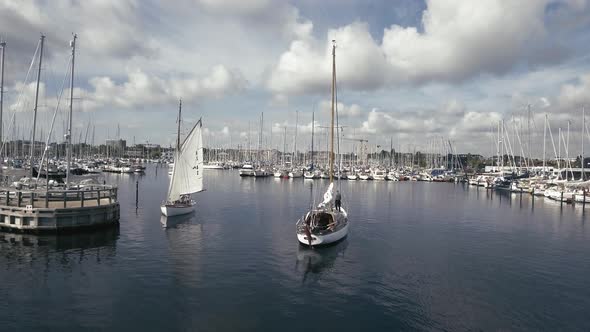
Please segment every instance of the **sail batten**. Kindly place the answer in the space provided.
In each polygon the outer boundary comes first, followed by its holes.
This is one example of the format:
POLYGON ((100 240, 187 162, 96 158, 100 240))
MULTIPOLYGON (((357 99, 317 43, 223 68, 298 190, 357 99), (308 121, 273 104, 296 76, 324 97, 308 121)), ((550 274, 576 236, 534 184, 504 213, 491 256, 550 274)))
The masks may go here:
POLYGON ((180 199, 181 195, 187 195, 198 192, 203 191, 203 154, 202 125, 200 119, 177 150, 175 156, 174 167, 168 194, 168 201, 172 202, 180 199))

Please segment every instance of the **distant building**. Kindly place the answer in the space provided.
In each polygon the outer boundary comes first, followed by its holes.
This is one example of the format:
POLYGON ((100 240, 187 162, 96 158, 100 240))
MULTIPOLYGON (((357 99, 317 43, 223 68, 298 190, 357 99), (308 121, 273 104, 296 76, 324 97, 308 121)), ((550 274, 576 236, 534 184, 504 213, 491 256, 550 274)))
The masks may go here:
POLYGON ((126 156, 134 158, 151 158, 157 155, 159 157, 161 148, 159 144, 137 144, 137 145, 130 147, 126 149, 126 156))
POLYGON ((126 149, 126 140, 118 139, 107 139, 106 142, 106 146, 110 148, 111 149, 123 151, 126 149))
POLYGON ((111 156, 112 157, 123 157, 124 154, 126 149, 126 140, 118 139, 107 139, 106 142, 107 151, 107 155, 111 156))

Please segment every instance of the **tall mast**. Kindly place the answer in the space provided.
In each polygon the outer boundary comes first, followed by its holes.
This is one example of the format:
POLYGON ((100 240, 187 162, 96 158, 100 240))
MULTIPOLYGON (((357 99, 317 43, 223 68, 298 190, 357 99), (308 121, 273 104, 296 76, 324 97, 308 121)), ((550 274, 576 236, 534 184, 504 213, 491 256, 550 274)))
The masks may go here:
POLYGON ((335 54, 336 44, 335 40, 332 40, 333 47, 332 48, 332 78, 331 101, 331 117, 330 136, 331 134, 330 141, 330 148, 329 171, 329 176, 330 182, 333 182, 334 155, 334 120, 335 86, 335 71, 336 67, 335 62, 335 54))
POLYGON ((179 151, 180 149, 180 139, 181 121, 181 113, 182 105, 182 101, 180 98, 179 105, 179 109, 178 122, 177 139, 176 150, 179 151))
POLYGON ((585 107, 583 107, 582 122, 582 134, 581 151, 582 149, 581 156, 581 181, 584 181, 585 179, 584 166, 584 144, 585 124, 585 107))
POLYGON ((311 167, 313 170, 314 166, 314 127, 315 123, 314 118, 314 112, 312 112, 312 128, 311 145, 311 167))
MULTIPOLYGON (((4 141, 3 140, 3 106, 4 84, 4 66, 5 52, 6 42, 0 40, 1 53, 0 66, 0 146, 2 146, 4 141)), ((0 158, 2 158, 2 154, 0 154, 0 158)), ((4 149, 2 149, 2 152, 4 152, 4 149)), ((1 163, 4 160, 0 160, 1 163)))
POLYGON ((500 135, 500 121, 498 121, 497 132, 497 140, 496 144, 497 150, 497 165, 499 171, 500 163, 500 144, 501 140, 500 135))
POLYGON ((546 172, 546 142, 547 124, 547 114, 545 114, 544 131, 543 150, 543 176, 545 176, 546 172))
POLYGON ((296 115, 295 132, 294 139, 293 156, 292 160, 291 167, 294 167, 294 161, 298 161, 297 148, 297 140, 298 122, 298 111, 296 111, 296 115))
POLYGON ((557 141, 559 144, 557 148, 557 168, 559 171, 559 176, 561 176, 561 161, 560 163, 561 155, 561 126, 557 132, 557 141))
POLYGON ((283 145, 282 162, 284 168, 286 164, 285 164, 286 146, 286 138, 287 128, 285 125, 284 130, 283 145))
POLYGON ((263 139, 263 112, 261 112, 260 123, 260 128, 258 140, 257 162, 260 166, 262 164, 261 161, 261 151, 263 139))
POLYGON ((533 154, 531 151, 531 104, 527 104, 527 129, 528 141, 527 146, 528 158, 531 169, 534 165, 533 164, 533 154))
POLYGON ((393 140, 391 136, 390 139, 390 159, 389 157, 390 161, 389 163, 390 169, 393 165, 393 140))
POLYGON ((34 108, 33 128, 32 133, 32 137, 30 145, 30 177, 33 178, 34 154, 35 138, 36 124, 38 104, 39 89, 40 83, 40 79, 42 63, 43 49, 45 36, 41 34, 40 41, 40 50, 38 68, 38 72, 36 84, 36 88, 34 108))
POLYGON ((69 184, 70 170, 71 166, 72 148, 72 127, 73 105, 74 76, 75 53, 75 49, 77 36, 75 33, 72 40, 70 43, 72 55, 71 64, 70 94, 70 99, 68 119, 67 142, 67 158, 66 181, 66 189, 69 184))

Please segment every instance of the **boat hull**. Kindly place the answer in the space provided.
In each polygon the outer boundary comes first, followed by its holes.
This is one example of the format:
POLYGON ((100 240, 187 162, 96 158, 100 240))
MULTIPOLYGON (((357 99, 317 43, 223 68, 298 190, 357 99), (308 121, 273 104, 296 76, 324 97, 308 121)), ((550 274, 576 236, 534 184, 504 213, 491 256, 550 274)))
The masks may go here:
POLYGON ((174 216, 182 215, 190 213, 194 211, 194 204, 190 204, 192 205, 183 206, 163 205, 161 206, 161 210, 162 214, 169 217, 174 216))
MULTIPOLYGON (((312 234, 312 239, 311 246, 320 246, 332 244, 342 240, 347 236, 348 232, 348 223, 338 231, 327 234, 321 235, 312 234)), ((299 234, 298 232, 297 237, 299 242, 304 245, 308 246, 309 242, 306 234, 299 234)))
POLYGON ((255 174, 254 170, 245 169, 241 169, 239 172, 239 175, 242 177, 254 177, 255 175, 255 174))
POLYGON ((208 164, 203 166, 203 169, 222 170, 224 169, 223 165, 215 164, 208 164))

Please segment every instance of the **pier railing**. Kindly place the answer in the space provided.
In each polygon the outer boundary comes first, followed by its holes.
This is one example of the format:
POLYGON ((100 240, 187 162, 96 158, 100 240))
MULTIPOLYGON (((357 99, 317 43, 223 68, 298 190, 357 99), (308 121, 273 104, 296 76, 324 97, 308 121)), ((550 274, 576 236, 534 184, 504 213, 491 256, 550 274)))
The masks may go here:
POLYGON ((99 206, 112 204, 118 201, 117 187, 105 185, 88 185, 74 189, 55 189, 47 190, 43 189, 27 190, 19 190, 11 188, 0 188, 0 206, 8 207, 37 208, 69 208, 99 206))

